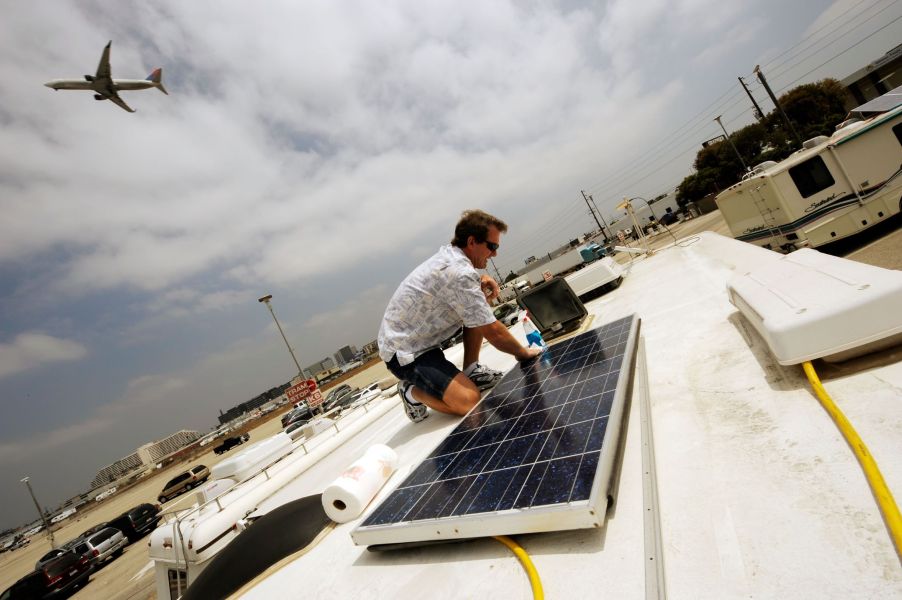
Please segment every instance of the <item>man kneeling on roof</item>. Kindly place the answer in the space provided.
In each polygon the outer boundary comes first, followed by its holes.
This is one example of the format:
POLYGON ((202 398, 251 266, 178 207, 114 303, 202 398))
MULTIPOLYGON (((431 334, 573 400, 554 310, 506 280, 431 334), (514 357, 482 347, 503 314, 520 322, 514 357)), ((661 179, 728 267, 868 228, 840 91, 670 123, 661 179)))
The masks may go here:
POLYGON ((464 415, 480 400, 480 392, 495 385, 504 374, 477 362, 483 340, 523 362, 540 354, 542 349, 523 347, 493 315, 490 304, 500 293, 498 283, 487 274, 479 274, 476 269, 485 269, 488 260, 497 254, 501 235, 508 230, 503 221, 480 210, 467 210, 457 224, 452 241, 412 271, 402 282, 393 295, 385 312, 378 336, 379 353, 390 371, 400 380, 398 388, 408 417, 415 422, 425 420, 428 407, 443 413, 464 415), (463 373, 443 355, 440 344, 463 326, 464 368, 463 373))

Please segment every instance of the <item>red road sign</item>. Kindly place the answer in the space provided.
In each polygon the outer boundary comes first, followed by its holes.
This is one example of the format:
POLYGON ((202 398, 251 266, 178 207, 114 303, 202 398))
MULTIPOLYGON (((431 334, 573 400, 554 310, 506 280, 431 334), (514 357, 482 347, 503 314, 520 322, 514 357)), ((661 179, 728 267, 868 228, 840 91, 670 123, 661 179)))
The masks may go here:
POLYGON ((298 402, 303 400, 309 396, 311 392, 306 381, 301 381, 301 382, 286 389, 285 394, 287 399, 291 402, 298 402))
POLYGON ((323 401, 323 397, 321 392, 316 388, 310 395, 307 401, 309 407, 313 408, 321 405, 323 401))

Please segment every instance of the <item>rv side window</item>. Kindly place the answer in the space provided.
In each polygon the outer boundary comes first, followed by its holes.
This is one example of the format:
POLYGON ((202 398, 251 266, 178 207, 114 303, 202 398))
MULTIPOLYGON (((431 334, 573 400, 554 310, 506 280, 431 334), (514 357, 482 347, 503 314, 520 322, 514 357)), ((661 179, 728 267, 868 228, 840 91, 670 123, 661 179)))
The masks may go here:
POLYGON ((815 156, 807 161, 789 169, 789 173, 800 193, 803 198, 807 198, 819 192, 832 186, 835 182, 824 162, 820 156, 815 156))
POLYGON ((901 146, 902 144, 902 123, 900 123, 896 125, 892 129, 900 144, 901 146))

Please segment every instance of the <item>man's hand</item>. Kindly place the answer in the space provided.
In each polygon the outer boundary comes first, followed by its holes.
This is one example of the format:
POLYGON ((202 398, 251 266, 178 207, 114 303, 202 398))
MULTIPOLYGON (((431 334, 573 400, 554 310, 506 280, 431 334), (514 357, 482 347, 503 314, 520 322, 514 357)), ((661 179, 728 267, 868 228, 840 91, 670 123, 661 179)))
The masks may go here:
POLYGON ((486 274, 480 276, 481 282, 481 288, 489 303, 497 299, 500 293, 500 288, 498 283, 490 276, 486 274))
POLYGON ((529 360, 538 356, 544 352, 544 349, 540 348, 528 348, 524 347, 522 352, 515 357, 522 362, 529 360))

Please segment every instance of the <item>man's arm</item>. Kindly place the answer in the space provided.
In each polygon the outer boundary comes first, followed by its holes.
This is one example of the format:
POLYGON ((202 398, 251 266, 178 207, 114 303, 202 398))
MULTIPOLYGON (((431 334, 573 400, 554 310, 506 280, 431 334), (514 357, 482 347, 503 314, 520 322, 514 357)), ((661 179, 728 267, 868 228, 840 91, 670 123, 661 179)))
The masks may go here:
POLYGON ((484 295, 486 296, 486 300, 490 303, 499 297, 500 293, 500 287, 496 280, 487 274, 482 274, 480 277, 480 285, 484 295))
POLYGON ((478 332, 493 346, 501 351, 512 355, 520 361, 524 361, 539 355, 543 351, 539 348, 532 348, 524 347, 509 331, 502 323, 497 320, 490 324, 474 328, 473 329, 478 332))

